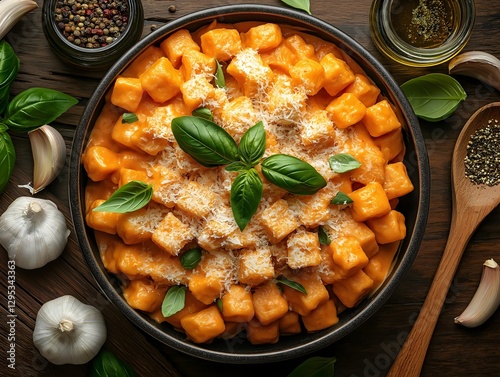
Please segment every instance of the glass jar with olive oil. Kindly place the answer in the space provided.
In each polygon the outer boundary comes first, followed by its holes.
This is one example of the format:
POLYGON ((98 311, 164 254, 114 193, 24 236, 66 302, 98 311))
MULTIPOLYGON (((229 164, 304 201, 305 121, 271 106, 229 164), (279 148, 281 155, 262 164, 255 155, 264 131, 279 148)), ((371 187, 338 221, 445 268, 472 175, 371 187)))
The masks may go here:
POLYGON ((371 7, 370 20, 370 28, 373 41, 380 51, 394 60, 405 65, 420 67, 437 65, 450 59, 461 51, 469 39, 474 25, 475 15, 474 0, 374 0, 371 7))

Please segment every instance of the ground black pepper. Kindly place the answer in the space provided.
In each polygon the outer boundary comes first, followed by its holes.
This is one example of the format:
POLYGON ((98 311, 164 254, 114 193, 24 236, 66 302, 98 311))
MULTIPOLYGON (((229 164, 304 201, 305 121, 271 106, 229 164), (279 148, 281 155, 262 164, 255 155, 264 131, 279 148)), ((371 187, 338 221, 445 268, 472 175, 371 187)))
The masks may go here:
POLYGON ((126 29, 128 24, 129 14, 129 5, 127 0, 58 0, 56 6, 54 17, 58 28, 66 39, 70 42, 78 46, 88 48, 97 48, 104 47, 117 40, 126 29))
POLYGON ((465 159, 465 175, 475 184, 493 186, 500 184, 500 124, 498 119, 491 119, 485 127, 477 130, 471 137, 467 147, 467 151, 465 159))

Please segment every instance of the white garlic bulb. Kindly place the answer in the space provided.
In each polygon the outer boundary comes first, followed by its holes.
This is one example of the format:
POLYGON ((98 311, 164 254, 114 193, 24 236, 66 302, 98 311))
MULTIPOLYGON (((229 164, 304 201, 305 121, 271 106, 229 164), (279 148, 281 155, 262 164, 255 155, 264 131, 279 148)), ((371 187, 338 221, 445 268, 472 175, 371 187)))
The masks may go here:
POLYGON ((15 261, 16 266, 27 269, 33 269, 41 267, 58 257, 65 248, 70 231, 67 227, 64 216, 52 201, 22 196, 13 201, 4 213, 0 217, 0 243, 7 251, 10 259, 15 261))
POLYGON ((33 341, 40 354, 50 362, 57 365, 68 364, 83 364, 88 362, 99 352, 107 337, 105 322, 101 312, 93 306, 84 304, 71 295, 65 295, 45 303, 38 312, 33 333, 33 341))

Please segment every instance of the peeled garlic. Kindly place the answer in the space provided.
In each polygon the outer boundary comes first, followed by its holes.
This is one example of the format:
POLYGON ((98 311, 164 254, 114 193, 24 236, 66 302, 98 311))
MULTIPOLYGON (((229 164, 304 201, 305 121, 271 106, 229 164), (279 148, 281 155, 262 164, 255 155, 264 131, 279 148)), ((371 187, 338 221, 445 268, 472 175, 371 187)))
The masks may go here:
POLYGON ((15 261, 16 266, 26 269, 33 269, 41 267, 58 257, 65 248, 70 231, 67 227, 65 218, 52 201, 29 197, 19 197, 11 203, 7 209, 0 217, 0 243, 7 251, 10 259, 15 261))
POLYGON ((107 336, 105 322, 101 312, 93 306, 84 304, 72 296, 66 295, 44 303, 38 312, 33 333, 33 342, 43 357, 55 365, 68 364, 83 364, 88 362, 98 353, 105 341, 107 336))
POLYGON ((500 91, 500 60, 494 56, 488 53, 480 51, 470 51, 461 54, 452 59, 449 63, 449 73, 468 76, 475 78, 491 86, 500 91))
POLYGON ((0 41, 10 30, 24 15, 38 7, 37 3, 32 0, 0 0, 0 41))
POLYGON ((462 314, 454 319, 455 323, 460 324, 466 327, 476 327, 482 324, 496 311, 500 304, 500 266, 492 259, 488 259, 483 265, 483 270, 479 286, 471 301, 462 314))
POLYGON ((66 144, 61 134, 54 128, 48 125, 45 125, 33 130, 28 133, 31 145, 34 163, 33 187, 30 190, 32 194, 36 194, 43 189, 57 177, 63 168, 66 160, 66 144))

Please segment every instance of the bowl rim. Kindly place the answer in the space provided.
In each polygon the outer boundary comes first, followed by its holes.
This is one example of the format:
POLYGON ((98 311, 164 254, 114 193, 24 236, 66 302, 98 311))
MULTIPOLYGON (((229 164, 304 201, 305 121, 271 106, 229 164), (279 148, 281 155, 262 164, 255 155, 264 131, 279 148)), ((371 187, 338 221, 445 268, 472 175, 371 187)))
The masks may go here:
MULTIPOLYGON (((139 41, 110 68, 98 85, 87 104, 75 132, 70 158, 69 185, 70 211, 77 239, 87 264, 93 276, 104 295, 135 325, 146 333, 162 343, 181 352, 206 360, 228 363, 268 363, 303 356, 332 344, 354 330, 379 310, 399 285, 409 270, 418 252, 425 230, 430 203, 430 168, 424 140, 420 130, 418 120, 399 86, 381 63, 356 41, 337 28, 313 16, 291 9, 270 5, 240 4, 223 6, 197 11, 174 20, 156 30, 139 41), (401 257, 398 267, 377 291, 372 299, 361 308, 352 310, 347 323, 337 329, 332 328, 313 334, 312 340, 296 344, 290 349, 281 349, 275 344, 268 347, 254 346, 251 352, 239 353, 224 352, 207 348, 203 345, 187 342, 168 334, 159 327, 154 325, 142 315, 128 305, 112 283, 112 276, 108 277, 101 267, 102 263, 96 256, 90 245, 81 204, 83 199, 82 178, 86 176, 80 160, 91 127, 90 123, 99 111, 99 105, 117 76, 133 58, 168 34, 187 25, 200 24, 225 17, 250 16, 255 17, 280 17, 289 21, 306 25, 336 38, 347 53, 353 52, 363 59, 381 78, 403 112, 407 121, 407 130, 415 146, 415 155, 411 156, 418 173, 419 186, 414 188, 418 191, 419 199, 413 229, 406 251, 401 257)), ((278 23, 287 23, 283 20, 278 23)))

